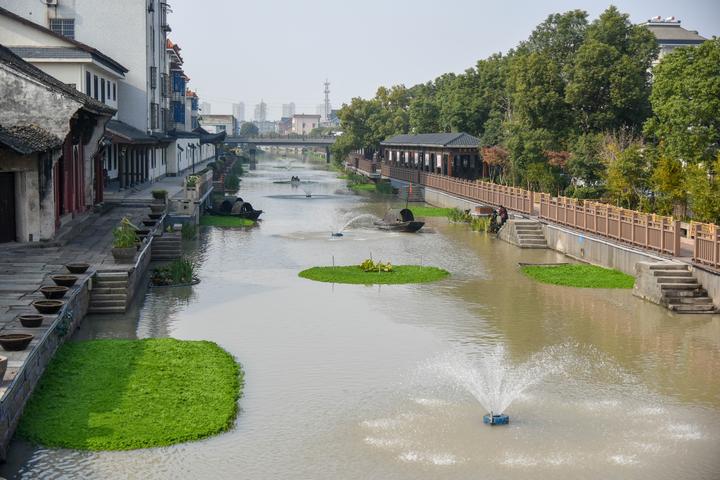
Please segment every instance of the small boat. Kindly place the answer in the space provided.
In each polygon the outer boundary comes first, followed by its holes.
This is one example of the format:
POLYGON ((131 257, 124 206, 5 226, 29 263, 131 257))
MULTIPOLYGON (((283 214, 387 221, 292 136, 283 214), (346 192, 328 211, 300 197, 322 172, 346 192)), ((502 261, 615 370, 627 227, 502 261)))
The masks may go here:
POLYGON ((392 210, 388 211, 382 220, 374 222, 375 227, 382 230, 413 233, 418 231, 424 226, 424 222, 415 221, 414 216, 411 210, 406 208, 401 210, 392 210))
POLYGON ((249 202, 245 202, 242 198, 238 197, 234 199, 226 197, 219 205, 217 208, 209 209, 208 213, 220 216, 232 216, 256 221, 263 212, 262 210, 255 210, 249 202))

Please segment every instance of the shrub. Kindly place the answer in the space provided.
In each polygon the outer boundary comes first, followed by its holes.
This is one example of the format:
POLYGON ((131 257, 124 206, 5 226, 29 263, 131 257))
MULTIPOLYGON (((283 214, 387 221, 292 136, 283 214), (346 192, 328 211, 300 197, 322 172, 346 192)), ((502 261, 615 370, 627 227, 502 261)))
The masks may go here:
POLYGON ((472 220, 472 216, 468 210, 461 210, 457 208, 454 208, 448 212, 447 216, 449 220, 453 222, 464 223, 470 223, 472 220))
POLYGON ((240 184, 240 180, 237 175, 230 173, 225 175, 224 188, 229 191, 238 191, 240 184))
POLYGON ((187 177, 186 178, 186 188, 191 189, 196 187, 197 183, 198 183, 199 177, 195 175, 191 175, 187 177))
POLYGON ((475 217, 471 219, 470 224, 471 230, 476 231, 487 233, 489 232, 490 226, 491 221, 489 217, 475 217))
POLYGON ((360 268, 365 272, 386 272, 388 273, 393 272, 393 265, 389 262, 385 263, 379 262, 375 262, 371 259, 367 259, 360 264, 360 268))
POLYGON ((127 217, 124 217, 121 221, 119 226, 113 230, 113 248, 129 248, 134 247, 137 240, 136 230, 139 229, 131 223, 127 217))
POLYGON ((188 284, 192 282, 195 277, 195 270, 196 268, 193 262, 185 258, 181 258, 175 260, 167 265, 160 267, 154 269, 151 279, 154 285, 171 285, 188 284))
POLYGON ((167 190, 161 189, 157 189, 159 190, 152 190, 151 194, 154 199, 157 199, 162 200, 166 199, 168 194, 167 190))

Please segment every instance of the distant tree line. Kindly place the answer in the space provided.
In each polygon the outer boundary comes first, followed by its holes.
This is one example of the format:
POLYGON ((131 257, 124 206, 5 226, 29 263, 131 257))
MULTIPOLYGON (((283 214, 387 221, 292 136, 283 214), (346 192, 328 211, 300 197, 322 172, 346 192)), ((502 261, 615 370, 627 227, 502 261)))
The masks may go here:
POLYGON ((527 39, 505 55, 499 53, 482 60, 461 74, 447 73, 429 82, 408 88, 402 85, 379 88, 373 99, 354 98, 339 111, 341 135, 333 148, 335 157, 341 159, 355 149, 377 150, 382 140, 395 134, 464 131, 481 138, 480 156, 490 165, 492 181, 581 198, 602 200, 624 207, 712 222, 720 221, 720 39, 709 40, 697 47, 677 48, 653 68, 659 49, 655 37, 646 27, 630 23, 628 15, 611 6, 590 24, 585 11, 577 10, 548 16, 527 39))

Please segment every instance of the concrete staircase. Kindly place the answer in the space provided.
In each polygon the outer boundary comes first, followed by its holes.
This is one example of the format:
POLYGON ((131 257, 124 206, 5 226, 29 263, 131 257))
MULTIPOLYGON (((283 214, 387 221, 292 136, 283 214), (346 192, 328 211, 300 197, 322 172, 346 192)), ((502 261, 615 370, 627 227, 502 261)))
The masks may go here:
POLYGON ((521 248, 532 248, 536 249, 547 248, 547 242, 541 226, 540 222, 534 220, 524 219, 510 219, 503 226, 498 233, 498 237, 521 248))
POLYGON ((533 220, 514 220, 516 234, 519 246, 522 248, 547 248, 547 242, 540 223, 533 220))
POLYGON ((716 308, 708 294, 689 269, 688 265, 676 262, 659 262, 655 263, 639 262, 636 265, 636 280, 633 293, 638 296, 662 305, 670 310, 678 313, 699 314, 705 313, 710 314, 718 312, 716 308))
POLYGON ((93 285, 90 298, 89 313, 122 313, 126 311, 127 302, 128 272, 109 272, 98 271, 93 278, 93 285))
POLYGON ((181 234, 179 233, 169 233, 165 232, 160 236, 153 237, 151 249, 151 258, 153 261, 160 260, 170 260, 180 258, 182 253, 181 234))
POLYGON ((661 303, 671 310, 680 313, 715 313, 716 309, 707 292, 689 270, 688 266, 677 264, 671 265, 654 265, 649 267, 662 292, 661 303))

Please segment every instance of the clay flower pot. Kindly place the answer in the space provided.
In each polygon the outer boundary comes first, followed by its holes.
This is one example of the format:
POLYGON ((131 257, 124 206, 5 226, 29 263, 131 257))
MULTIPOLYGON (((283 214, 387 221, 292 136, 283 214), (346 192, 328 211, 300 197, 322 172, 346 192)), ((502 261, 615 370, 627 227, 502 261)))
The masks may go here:
POLYGON ((34 336, 29 334, 5 334, 0 336, 0 345, 4 350, 9 351, 20 351, 25 350, 32 340, 33 340, 34 336))
POLYGON ((83 274, 89 269, 90 265, 86 263, 71 263, 65 265, 66 269, 71 273, 76 274, 83 274))
POLYGON ((36 314, 25 314, 17 316, 22 326, 28 328, 37 328, 43 325, 44 318, 42 315, 36 314))
POLYGON ((66 302, 59 300, 37 300, 31 303, 35 307, 38 312, 42 314, 54 314, 58 312, 63 306, 66 302))
POLYGON ((135 257, 136 251, 137 253, 137 249, 134 245, 133 247, 121 248, 112 248, 111 252, 116 262, 121 263, 132 263, 135 257))
POLYGON ((59 299, 64 297, 69 290, 69 288, 64 286, 45 286, 40 288, 40 292, 44 295, 46 299, 59 299))
POLYGON ((57 286, 71 287, 78 281, 78 277, 74 275, 53 275, 51 278, 57 286))
POLYGON ((8 361, 7 357, 1 356, 0 357, 0 381, 2 381, 6 372, 7 368, 7 361, 8 361))
POLYGON ((155 204, 151 204, 150 207, 152 213, 155 214, 162 214, 165 210, 166 207, 164 203, 161 204, 159 203, 155 204))

